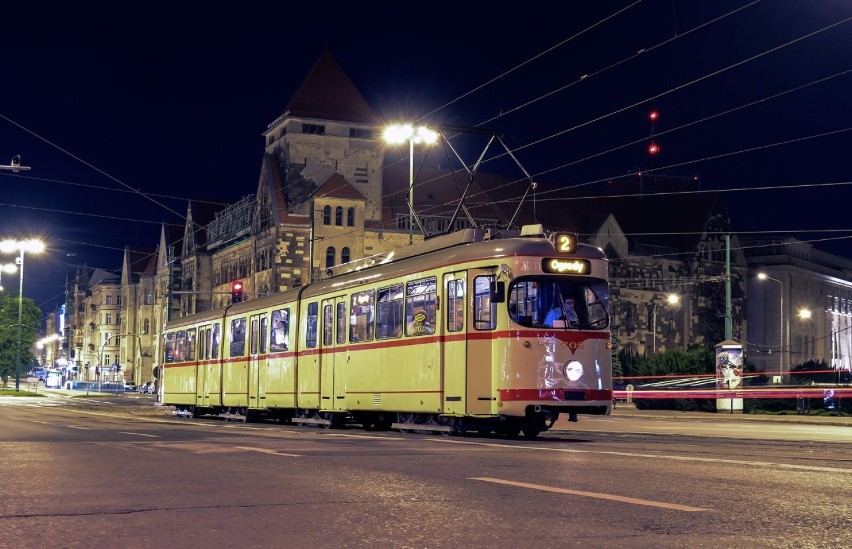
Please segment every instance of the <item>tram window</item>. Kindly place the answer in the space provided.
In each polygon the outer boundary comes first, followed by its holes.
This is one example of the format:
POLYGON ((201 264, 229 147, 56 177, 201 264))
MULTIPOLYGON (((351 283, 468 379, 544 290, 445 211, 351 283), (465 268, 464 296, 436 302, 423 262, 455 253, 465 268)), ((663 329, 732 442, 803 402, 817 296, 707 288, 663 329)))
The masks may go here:
MULTIPOLYGON (((272 312, 272 327, 270 348, 271 352, 280 352, 289 350, 289 323, 290 309, 281 309, 272 312)), ((315 319, 314 322, 314 347, 315 345, 315 337, 316 333, 315 328, 315 319)))
POLYGON ((396 338, 400 336, 402 332, 403 314, 403 286, 400 284, 378 289, 376 328, 376 335, 377 339, 385 339, 396 338))
POLYGON ((519 324, 530 327, 566 327, 566 321, 569 328, 598 330, 607 328, 609 324, 607 281, 596 279, 568 280, 549 277, 523 278, 513 281, 509 293, 510 316, 519 324), (566 309, 565 300, 571 300, 570 309, 566 309))
POLYGON ((208 358, 206 355, 208 350, 209 327, 202 327, 199 329, 198 346, 199 344, 198 356, 199 360, 204 360, 208 358))
POLYGON ((175 362, 175 333, 166 333, 165 352, 165 363, 171 363, 175 362))
POLYGON ((246 326, 246 322, 245 318, 238 318, 231 321, 230 338, 230 357, 244 356, 245 352, 246 326))
POLYGON ((306 343, 307 348, 314 348, 317 346, 318 334, 317 321, 318 323, 318 303, 314 302, 308 304, 307 309, 306 343))
POLYGON ((347 319, 346 310, 346 302, 339 302, 337 305, 337 333, 336 342, 339 344, 345 343, 346 337, 346 323, 347 319))
POLYGON ((464 302, 465 286, 463 278, 462 279, 449 280, 447 284, 446 300, 447 304, 446 308, 447 330, 450 332, 456 332, 464 330, 464 302))
POLYGON ((478 276, 474 278, 474 298, 473 302, 474 324, 474 328, 478 330, 490 330, 496 328, 496 304, 491 302, 491 294, 490 287, 495 278, 492 274, 487 276, 478 276))
POLYGON ((406 335, 429 335, 435 333, 436 311, 436 277, 428 277, 428 278, 412 281, 406 284, 406 335))
POLYGON ((267 351, 267 344, 268 338, 267 336, 269 328, 268 329, 269 322, 268 318, 264 315, 261 319, 260 338, 260 353, 264 355, 267 351))
POLYGON ((221 326, 218 324, 214 324, 213 327, 211 342, 211 358, 216 359, 219 357, 219 352, 221 333, 221 326))
POLYGON ((174 362, 181 362, 185 360, 185 335, 186 335, 184 330, 181 330, 176 333, 175 339, 175 343, 174 362))
POLYGON ((196 356, 196 346, 197 342, 196 335, 196 328, 192 328, 186 330, 186 348, 185 359, 189 361, 195 360, 196 356))
POLYGON ((324 306, 323 311, 323 346, 330 346, 333 341, 333 310, 332 305, 329 304, 324 306))
POLYGON ((519 280, 510 288, 508 303, 510 318, 514 321, 524 326, 533 326, 533 319, 539 317, 537 300, 539 281, 533 280, 519 280))
POLYGON ((351 295, 350 337, 348 341, 352 342, 369 341, 373 341, 374 319, 374 298, 375 292, 371 290, 369 291, 361 292, 351 295))
POLYGON ((251 321, 250 351, 250 355, 256 355, 258 351, 258 322, 257 318, 253 318, 251 321))

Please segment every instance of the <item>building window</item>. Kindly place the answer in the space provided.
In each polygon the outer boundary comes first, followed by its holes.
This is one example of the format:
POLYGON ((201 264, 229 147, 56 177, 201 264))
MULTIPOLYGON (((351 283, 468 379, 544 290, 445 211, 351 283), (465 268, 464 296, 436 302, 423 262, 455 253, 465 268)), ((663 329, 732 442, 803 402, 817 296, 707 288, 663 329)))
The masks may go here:
POLYGON ((153 303, 153 293, 152 289, 148 288, 145 289, 144 301, 144 305, 152 305, 153 303))
POLYGON ((331 207, 326 205, 323 209, 323 224, 326 225, 330 225, 331 223, 331 207))
POLYGON ((325 135, 325 125, 306 124, 302 124, 302 134, 308 134, 325 135))
POLYGON ((112 296, 111 294, 107 294, 105 298, 105 304, 108 305, 112 305, 112 296))
POLYGON ((334 247, 328 247, 326 251, 326 269, 332 268, 335 264, 335 257, 336 251, 334 247))
POLYGON ((150 331, 150 319, 145 318, 143 322, 143 334, 148 334, 150 331))
POLYGON ((371 139, 373 138, 373 131, 369 129, 355 128, 350 128, 349 133, 350 138, 371 139))
POLYGON ((106 313, 105 315, 105 319, 104 324, 107 325, 108 325, 112 324, 112 314, 110 313, 106 313))
POLYGON ((343 247, 341 251, 341 263, 348 263, 350 260, 350 249, 347 247, 343 247))
POLYGON ((342 226, 343 224, 343 209, 341 206, 337 206, 335 210, 335 225, 338 226, 342 226))
POLYGON ((349 207, 347 211, 347 226, 352 227, 354 226, 355 222, 355 208, 353 207, 349 207))
POLYGON ((122 297, 120 294, 116 296, 116 305, 120 307, 122 304, 122 297))

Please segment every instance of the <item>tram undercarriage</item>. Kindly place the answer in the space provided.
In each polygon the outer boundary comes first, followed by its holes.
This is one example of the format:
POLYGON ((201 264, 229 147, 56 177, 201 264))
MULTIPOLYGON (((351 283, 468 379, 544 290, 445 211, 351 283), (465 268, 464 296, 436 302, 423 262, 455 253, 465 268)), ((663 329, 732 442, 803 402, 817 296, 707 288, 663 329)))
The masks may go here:
POLYGON ((526 409, 526 415, 522 417, 500 415, 494 416, 457 416, 429 413, 397 412, 346 412, 305 409, 274 409, 260 410, 241 407, 203 408, 190 405, 180 405, 175 407, 174 415, 189 418, 213 416, 229 421, 250 422, 269 419, 288 424, 322 427, 328 429, 360 425, 364 429, 370 431, 397 430, 401 432, 426 434, 437 433, 449 436, 476 433, 482 436, 493 434, 511 437, 523 436, 533 438, 552 428, 561 414, 566 414, 570 422, 578 422, 578 413, 600 415, 606 413, 606 407, 584 407, 578 410, 549 406, 529 405, 526 409))

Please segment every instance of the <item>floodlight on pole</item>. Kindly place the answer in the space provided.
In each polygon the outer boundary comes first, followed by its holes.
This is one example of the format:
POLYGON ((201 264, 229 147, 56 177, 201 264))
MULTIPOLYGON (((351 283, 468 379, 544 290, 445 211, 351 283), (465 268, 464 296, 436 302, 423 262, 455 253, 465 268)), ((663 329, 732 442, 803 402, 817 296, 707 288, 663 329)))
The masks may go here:
POLYGON ((7 253, 18 252, 19 256, 15 259, 19 269, 19 285, 18 308, 17 341, 15 388, 16 392, 20 390, 21 350, 22 328, 22 311, 23 289, 24 262, 25 252, 34 253, 41 253, 45 247, 42 241, 34 239, 20 241, 12 240, 5 240, 0 243, 0 252, 7 253))
POLYGON ((415 126, 411 124, 397 124, 387 126, 383 134, 384 140, 390 144, 400 144, 407 141, 409 145, 409 195, 408 199, 409 205, 409 218, 408 222, 409 234, 409 246, 413 243, 414 194, 414 143, 434 144, 438 138, 438 132, 427 127, 423 126, 415 126))

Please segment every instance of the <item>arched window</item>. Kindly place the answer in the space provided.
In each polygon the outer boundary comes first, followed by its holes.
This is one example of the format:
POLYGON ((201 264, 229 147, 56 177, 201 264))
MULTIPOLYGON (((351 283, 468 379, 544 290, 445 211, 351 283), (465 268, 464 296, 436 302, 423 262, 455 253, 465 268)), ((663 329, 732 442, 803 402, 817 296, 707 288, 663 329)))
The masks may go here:
POLYGON ((625 328, 627 332, 633 332, 635 329, 635 306, 632 304, 627 304, 625 314, 625 328))
POLYGON ((327 205, 323 209, 323 224, 326 225, 330 225, 331 223, 331 207, 327 205))
POLYGON ((336 251, 334 247, 328 247, 326 251, 326 268, 332 268, 335 264, 335 255, 336 251))
POLYGON ((341 263, 346 263, 350 261, 350 249, 347 247, 343 247, 341 251, 341 263))
POLYGON ((354 226, 355 222, 355 211, 354 207, 349 207, 347 211, 347 226, 352 227, 354 226))
POLYGON ((340 226, 342 226, 343 222, 343 209, 341 206, 337 206, 335 212, 335 225, 340 226))

